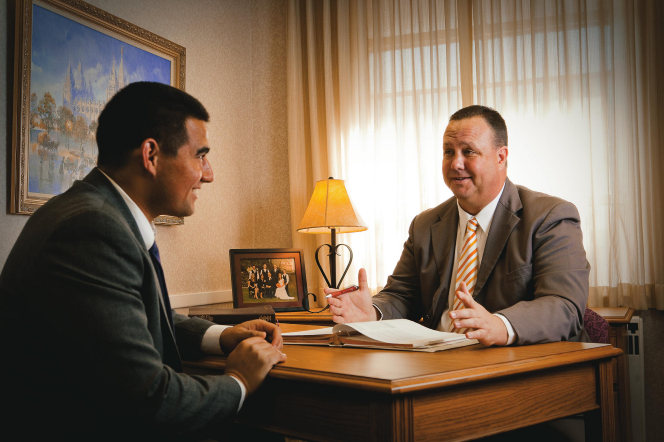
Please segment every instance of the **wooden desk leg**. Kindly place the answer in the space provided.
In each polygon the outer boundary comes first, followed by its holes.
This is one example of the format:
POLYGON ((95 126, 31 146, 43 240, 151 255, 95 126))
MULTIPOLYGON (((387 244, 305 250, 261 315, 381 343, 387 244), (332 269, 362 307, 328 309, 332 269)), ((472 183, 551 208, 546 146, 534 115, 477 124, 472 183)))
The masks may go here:
POLYGON ((631 407, 630 384, 628 357, 628 348, 626 330, 626 326, 623 325, 616 328, 616 335, 617 347, 623 350, 623 354, 617 358, 618 370, 618 396, 620 404, 620 430, 622 442, 632 442, 631 413, 631 407))
POLYGON ((596 372, 597 386, 597 399, 600 409, 585 413, 585 436, 586 441, 615 442, 615 417, 613 388, 612 359, 600 361, 596 372))
POLYGON ((396 397, 392 397, 387 400, 383 398, 372 402, 371 407, 371 427, 372 441, 379 442, 387 441, 394 442, 413 442, 414 438, 413 413, 413 398, 409 395, 401 395, 396 397))
POLYGON ((396 441, 412 442, 414 430, 413 425, 413 405, 412 396, 406 396, 393 400, 392 411, 393 440, 396 441))

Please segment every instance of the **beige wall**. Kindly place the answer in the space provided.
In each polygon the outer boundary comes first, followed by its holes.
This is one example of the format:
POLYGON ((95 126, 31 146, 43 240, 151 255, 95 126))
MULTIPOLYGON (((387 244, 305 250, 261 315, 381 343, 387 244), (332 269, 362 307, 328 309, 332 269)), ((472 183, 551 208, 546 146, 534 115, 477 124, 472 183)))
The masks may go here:
MULTIPOLYGON (((186 90, 203 102, 211 116, 209 139, 212 149, 209 157, 215 172, 215 181, 200 192, 195 215, 185 220, 185 226, 159 227, 157 233, 170 295, 226 291, 231 289, 228 251, 232 248, 276 248, 292 246, 289 199, 286 98, 286 37, 287 5, 285 0, 196 0, 185 2, 177 0, 87 0, 93 5, 181 45, 186 48, 186 90)), ((7 163, 11 142, 10 130, 13 80, 14 0, 0 0, 0 85, 0 175, 0 205, 7 208, 7 163)), ((4 265, 7 256, 28 217, 6 214, 6 209, 0 215, 0 266, 4 265)))

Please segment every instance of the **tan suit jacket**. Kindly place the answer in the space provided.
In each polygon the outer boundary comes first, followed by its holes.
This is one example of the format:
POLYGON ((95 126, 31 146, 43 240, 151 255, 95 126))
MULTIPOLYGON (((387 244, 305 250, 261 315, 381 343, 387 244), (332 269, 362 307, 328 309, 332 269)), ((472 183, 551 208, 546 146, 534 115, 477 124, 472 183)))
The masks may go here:
MULTIPOLYGON (((475 300, 491 312, 499 312, 509 320, 515 330, 517 344, 540 343, 572 339, 581 333, 584 313, 588 297, 590 268, 583 245, 578 211, 574 205, 561 199, 514 185, 508 179, 493 218, 473 295, 475 300)), ((381 310, 385 319, 406 318, 417 321, 422 318, 426 327, 435 328, 447 306, 459 218, 456 198, 452 197, 440 205, 416 216, 411 224, 401 257, 383 290, 372 299, 381 310)))

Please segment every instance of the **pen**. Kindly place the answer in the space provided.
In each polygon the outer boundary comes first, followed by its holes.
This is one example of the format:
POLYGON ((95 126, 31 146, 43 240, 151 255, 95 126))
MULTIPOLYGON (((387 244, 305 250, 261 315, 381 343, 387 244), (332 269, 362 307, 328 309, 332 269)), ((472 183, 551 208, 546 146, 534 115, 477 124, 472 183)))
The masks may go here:
POLYGON ((356 285, 352 285, 342 290, 335 292, 329 294, 325 296, 325 298, 336 297, 341 295, 344 294, 359 290, 359 287, 356 285))

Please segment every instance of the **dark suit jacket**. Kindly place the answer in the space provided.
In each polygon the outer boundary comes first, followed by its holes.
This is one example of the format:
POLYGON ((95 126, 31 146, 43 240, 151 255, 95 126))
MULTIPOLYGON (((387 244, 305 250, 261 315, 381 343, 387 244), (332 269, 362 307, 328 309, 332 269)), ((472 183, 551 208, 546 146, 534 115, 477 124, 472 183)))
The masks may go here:
MULTIPOLYGON (((493 218, 473 294, 475 299, 489 311, 502 313, 510 322, 515 330, 517 344, 539 343, 571 339, 581 332, 589 288, 589 266, 583 245, 578 211, 572 203, 516 185, 507 180, 493 218)), ((425 326, 435 328, 447 306, 459 218, 456 197, 418 215, 411 224, 401 257, 385 287, 372 301, 380 308, 386 318, 407 318, 416 321, 423 317, 425 326)))
POLYGON ((31 217, 17 240, 0 275, 0 345, 3 357, 1 398, 12 410, 2 413, 1 431, 16 431, 32 440, 47 434, 43 440, 99 439, 104 435, 113 440, 150 439, 194 432, 234 417, 241 395, 239 384, 228 376, 190 376, 182 374, 181 358, 199 357, 202 335, 212 323, 175 314, 177 344, 168 324, 156 274, 137 226, 126 204, 107 178, 96 169, 65 193, 50 200, 31 217))

